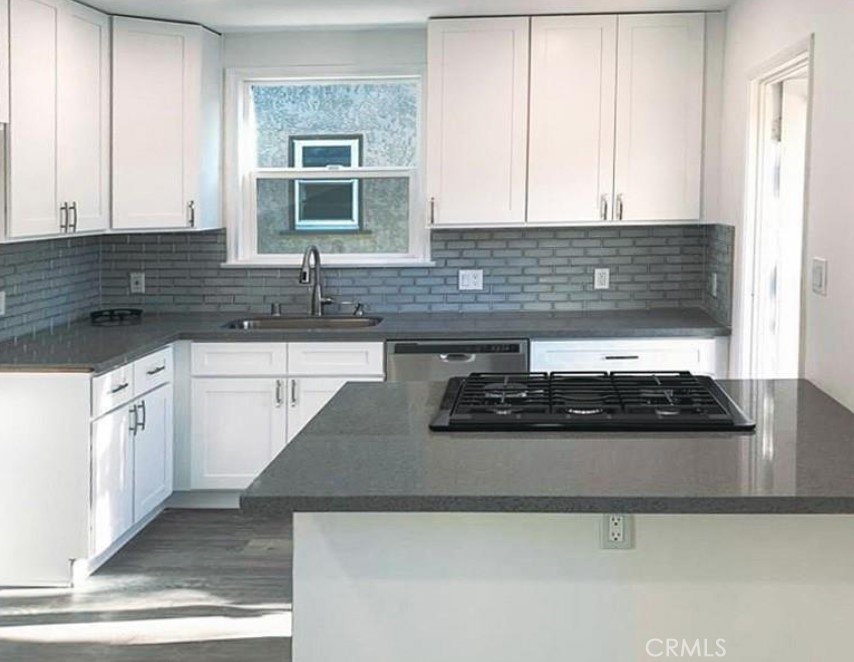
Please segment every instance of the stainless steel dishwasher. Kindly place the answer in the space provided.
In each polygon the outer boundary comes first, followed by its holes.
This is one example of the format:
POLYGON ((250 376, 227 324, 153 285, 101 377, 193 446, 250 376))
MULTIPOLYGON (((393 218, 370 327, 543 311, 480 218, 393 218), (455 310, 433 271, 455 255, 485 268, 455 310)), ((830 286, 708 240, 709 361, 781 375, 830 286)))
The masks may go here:
POLYGON ((389 381, 403 382, 408 381, 443 381, 456 376, 465 376, 473 372, 524 372, 528 370, 528 339, 514 340, 412 341, 392 341, 387 344, 387 377, 389 381))

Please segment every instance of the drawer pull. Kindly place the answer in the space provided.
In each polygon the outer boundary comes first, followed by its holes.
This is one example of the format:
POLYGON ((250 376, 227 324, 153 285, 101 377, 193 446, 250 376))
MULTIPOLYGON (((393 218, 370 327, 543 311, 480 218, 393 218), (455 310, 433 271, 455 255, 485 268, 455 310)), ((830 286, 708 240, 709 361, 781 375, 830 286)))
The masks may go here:
POLYGON ((639 360, 640 357, 637 355, 610 355, 603 358, 606 360, 639 360))
POLYGON ((162 372, 166 370, 166 366, 165 364, 149 370, 145 373, 149 376, 153 376, 162 372))
POLYGON ((116 394, 128 388, 129 386, 129 382, 124 382, 124 383, 112 388, 110 392, 112 394, 116 394))

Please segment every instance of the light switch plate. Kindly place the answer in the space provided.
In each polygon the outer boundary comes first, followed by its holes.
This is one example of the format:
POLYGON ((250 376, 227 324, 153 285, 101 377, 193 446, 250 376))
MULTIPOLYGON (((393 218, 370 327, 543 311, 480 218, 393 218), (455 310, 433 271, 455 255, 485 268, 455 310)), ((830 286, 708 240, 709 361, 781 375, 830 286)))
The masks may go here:
POLYGON ((6 312, 6 295, 5 291, 0 291, 0 317, 5 316, 6 312))
POLYGON ((483 290, 483 269, 474 269, 472 270, 459 270, 458 275, 458 289, 461 291, 478 291, 483 290))
POLYGON ((610 269, 605 268, 594 269, 594 289, 599 290, 606 290, 610 288, 610 269))
POLYGON ((131 272, 129 276, 130 282, 130 294, 145 294, 145 272, 131 272))
POLYGON ((814 293, 824 296, 827 296, 827 285, 828 267, 827 260, 822 258, 813 258, 812 267, 812 289, 814 293))

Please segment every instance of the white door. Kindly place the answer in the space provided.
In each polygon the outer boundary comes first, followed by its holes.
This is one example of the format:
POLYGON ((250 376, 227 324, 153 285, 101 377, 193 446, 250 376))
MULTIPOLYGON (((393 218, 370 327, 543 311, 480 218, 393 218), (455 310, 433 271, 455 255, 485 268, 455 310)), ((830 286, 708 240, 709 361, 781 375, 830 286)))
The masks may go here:
POLYGON ((192 488, 197 489, 242 489, 248 486, 286 444, 286 385, 284 379, 260 378, 194 378, 192 388, 192 488))
POLYGON ((288 385, 288 394, 289 404, 287 441, 291 441, 320 411, 347 382, 383 381, 383 377, 327 377, 317 378, 290 378, 288 385))
POLYGON ((16 238, 57 234, 61 232, 58 162, 58 96, 59 48, 57 35, 60 28, 63 4, 60 0, 10 0, 10 94, 12 99, 9 135, 9 236, 16 238))
POLYGON ((618 22, 617 106, 615 174, 615 219, 625 221, 694 220, 700 217, 700 197, 704 72, 704 16, 700 14, 651 14, 620 16, 618 22))
POLYGON ((82 232, 106 229, 109 224, 110 202, 109 176, 110 160, 110 40, 108 16, 76 3, 68 3, 60 26, 59 95, 59 181, 60 199, 69 204, 69 218, 72 231, 82 232))
POLYGON ((131 416, 129 406, 125 406, 96 420, 92 425, 92 484, 91 507, 92 529, 92 557, 100 554, 128 530, 133 523, 133 456, 131 446, 131 416))
POLYGON ((528 222, 563 222, 609 220, 613 212, 613 185, 617 18, 613 16, 551 16, 532 18, 530 118, 528 192, 528 222))
POLYGON ((525 188, 526 190, 529 18, 431 20, 428 27, 428 197, 431 202, 430 220, 436 224, 486 224, 525 221, 525 188))
POLYGON ((134 522, 138 522, 166 499, 172 493, 173 473, 173 387, 166 384, 136 401, 136 423, 133 443, 134 465, 134 522))
POLYGON ((200 35, 195 27, 136 19, 113 18, 113 228, 120 229, 189 228, 193 218, 195 167, 192 156, 197 154, 196 125, 198 94, 192 83, 199 79, 200 55, 200 35))

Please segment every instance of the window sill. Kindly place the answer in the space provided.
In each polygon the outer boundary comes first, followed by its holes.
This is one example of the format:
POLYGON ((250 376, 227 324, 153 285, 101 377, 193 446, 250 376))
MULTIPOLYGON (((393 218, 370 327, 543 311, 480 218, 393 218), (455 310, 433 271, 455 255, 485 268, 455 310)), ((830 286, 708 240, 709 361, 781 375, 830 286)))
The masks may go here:
MULTIPOLYGON (((367 259, 344 256, 339 256, 328 254, 321 254, 322 266, 330 268, 404 268, 410 267, 415 268, 436 267, 436 262, 423 258, 407 257, 393 257, 378 259, 367 259)), ((258 258, 239 260, 230 260, 219 265, 223 268, 254 268, 295 268, 302 265, 302 256, 278 256, 273 259, 258 258)))

